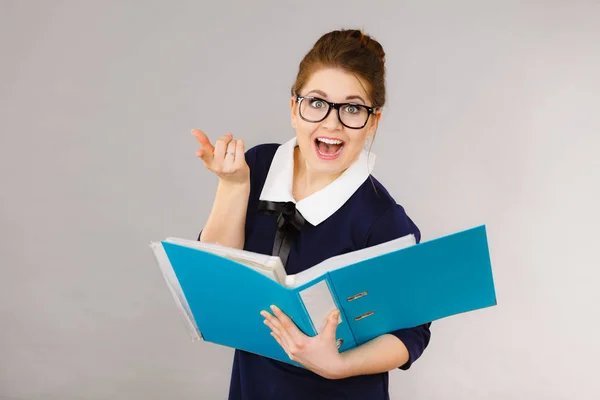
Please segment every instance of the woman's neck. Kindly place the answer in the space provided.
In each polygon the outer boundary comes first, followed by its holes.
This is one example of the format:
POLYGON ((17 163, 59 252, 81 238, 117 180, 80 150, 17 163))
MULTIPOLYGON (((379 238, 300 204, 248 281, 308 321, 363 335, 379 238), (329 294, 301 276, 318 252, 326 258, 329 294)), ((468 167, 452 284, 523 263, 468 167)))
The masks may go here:
POLYGON ((341 173, 332 175, 319 173, 311 170, 308 166, 298 146, 294 148, 294 167, 293 186, 292 188, 294 200, 299 201, 311 195, 324 188, 336 179, 341 173))

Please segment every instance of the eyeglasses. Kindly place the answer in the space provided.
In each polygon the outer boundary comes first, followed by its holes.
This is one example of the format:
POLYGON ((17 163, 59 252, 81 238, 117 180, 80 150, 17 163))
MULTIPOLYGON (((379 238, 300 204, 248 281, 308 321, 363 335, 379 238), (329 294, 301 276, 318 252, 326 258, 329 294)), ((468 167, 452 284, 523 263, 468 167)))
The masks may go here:
POLYGON ((333 103, 317 97, 303 96, 296 95, 300 117, 307 122, 316 123, 320 122, 327 118, 332 108, 337 111, 339 121, 345 126, 351 129, 360 129, 365 126, 371 114, 375 112, 377 108, 365 106, 366 105, 351 103, 333 103))

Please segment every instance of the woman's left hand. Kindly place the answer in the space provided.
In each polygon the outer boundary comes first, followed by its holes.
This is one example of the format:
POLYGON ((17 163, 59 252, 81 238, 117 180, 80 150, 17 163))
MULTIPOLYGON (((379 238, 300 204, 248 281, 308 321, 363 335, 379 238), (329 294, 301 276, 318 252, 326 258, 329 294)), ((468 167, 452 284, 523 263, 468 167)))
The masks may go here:
POLYGON ((339 311, 335 310, 329 315, 325 328, 317 335, 313 337, 308 336, 298 329, 294 322, 276 306, 271 306, 274 315, 264 311, 260 313, 265 319, 265 324, 272 330, 271 334, 287 354, 291 360, 301 364, 308 369, 327 379, 338 379, 343 377, 344 366, 343 359, 337 348, 336 337, 336 331, 338 323, 339 311))

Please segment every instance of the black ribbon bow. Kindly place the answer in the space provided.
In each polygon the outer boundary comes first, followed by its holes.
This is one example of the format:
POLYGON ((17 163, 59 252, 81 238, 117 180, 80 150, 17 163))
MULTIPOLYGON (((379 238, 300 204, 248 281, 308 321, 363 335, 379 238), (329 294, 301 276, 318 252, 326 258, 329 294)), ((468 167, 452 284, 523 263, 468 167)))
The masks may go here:
POLYGON ((304 218, 296 208, 294 202, 282 202, 260 201, 258 210, 268 215, 277 216, 276 225, 277 223, 277 229, 272 251, 272 255, 279 256, 285 268, 290 251, 301 229, 305 222, 304 218))

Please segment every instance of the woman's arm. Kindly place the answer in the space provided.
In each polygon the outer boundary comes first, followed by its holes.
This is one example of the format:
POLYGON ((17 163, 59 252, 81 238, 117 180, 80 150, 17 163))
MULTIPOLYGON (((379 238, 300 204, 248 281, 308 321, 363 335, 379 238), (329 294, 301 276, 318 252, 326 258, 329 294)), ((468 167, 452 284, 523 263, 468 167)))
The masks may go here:
POLYGON ((430 328, 431 322, 411 328, 403 329, 386 334, 376 338, 362 345, 341 354, 343 361, 340 376, 343 377, 389 371, 399 368, 404 370, 408 369, 417 358, 419 358, 429 344, 431 336, 430 328))
POLYGON ((336 333, 339 315, 339 311, 333 311, 329 316, 326 326, 318 335, 310 337, 301 332, 292 320, 276 306, 272 306, 273 315, 264 310, 260 313, 265 319, 265 323, 271 330, 274 338, 284 350, 291 360, 300 363, 308 369, 328 379, 341 379, 353 376, 385 372, 398 368, 407 369, 414 360, 420 356, 429 342, 429 323, 417 327, 396 331, 392 334, 385 334, 346 352, 339 354, 336 343, 336 333))
POLYGON ((250 187, 250 179, 249 168, 245 160, 243 140, 233 140, 231 133, 218 139, 213 147, 205 134, 199 130, 193 130, 192 132, 198 141, 200 148, 196 153, 204 162, 205 167, 216 174, 220 178, 211 211, 199 238, 200 241, 215 243, 239 249, 243 248, 245 239, 244 231, 250 187))
POLYGON ((212 208, 206 223, 200 236, 200 241, 205 242, 217 243, 223 245, 234 248, 243 249, 245 240, 245 223, 248 199, 250 191, 250 184, 231 184, 220 180, 218 186, 212 208))
POLYGON ((403 342, 395 336, 389 334, 385 334, 348 351, 341 353, 342 362, 339 369, 336 374, 337 379, 358 375, 373 374, 394 370, 405 364, 409 361, 409 351, 403 342))

